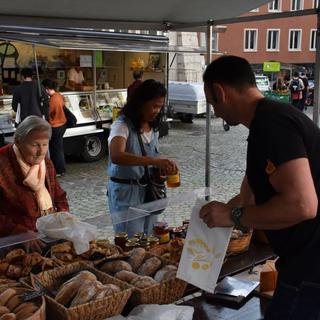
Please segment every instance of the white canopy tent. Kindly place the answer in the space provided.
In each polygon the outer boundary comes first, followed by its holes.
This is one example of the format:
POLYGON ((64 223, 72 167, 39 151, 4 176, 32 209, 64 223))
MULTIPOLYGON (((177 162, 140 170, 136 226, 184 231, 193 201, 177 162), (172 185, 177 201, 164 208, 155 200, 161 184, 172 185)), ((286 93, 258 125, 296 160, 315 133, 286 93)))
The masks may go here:
MULTIPOLYGON (((49 2, 41 0, 1 0, 0 5, 0 38, 11 39, 13 35, 22 34, 26 36, 33 34, 32 28, 72 29, 81 33, 84 29, 104 31, 108 29, 145 30, 165 31, 169 30, 178 31, 207 31, 207 62, 211 61, 212 43, 212 29, 219 24, 226 23, 241 22, 237 17, 270 1, 271 0, 226 0, 222 2, 217 0, 200 0, 196 1, 184 0, 162 0, 161 2, 153 0, 139 0, 134 2, 127 0, 112 1, 108 0, 58 0, 49 2), (22 27, 26 30, 12 30, 17 27, 22 27)), ((205 186, 210 188, 210 122, 211 106, 207 105, 206 159, 205 170, 205 186)), ((318 107, 315 107, 314 119, 318 122, 318 107)), ((318 89, 316 85, 315 104, 318 105, 318 89)), ((320 71, 316 75, 316 84, 319 77, 320 71)), ((319 41, 317 41, 317 53, 319 48, 319 41)), ((252 17, 254 21, 260 18, 252 17)), ((317 63, 320 59, 317 54, 317 63)), ((317 13, 313 9, 312 14, 317 13)), ((75 32, 74 37, 78 36, 75 32)))

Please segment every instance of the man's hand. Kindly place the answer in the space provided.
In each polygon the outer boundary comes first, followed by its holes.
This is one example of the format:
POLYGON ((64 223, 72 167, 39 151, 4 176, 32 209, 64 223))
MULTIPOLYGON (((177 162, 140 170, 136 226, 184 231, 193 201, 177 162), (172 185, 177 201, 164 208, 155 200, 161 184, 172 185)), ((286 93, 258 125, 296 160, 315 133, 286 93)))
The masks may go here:
POLYGON ((220 202, 216 201, 212 201, 201 208, 199 216, 209 228, 218 227, 229 227, 234 226, 234 224, 231 218, 231 209, 232 209, 230 205, 220 202))

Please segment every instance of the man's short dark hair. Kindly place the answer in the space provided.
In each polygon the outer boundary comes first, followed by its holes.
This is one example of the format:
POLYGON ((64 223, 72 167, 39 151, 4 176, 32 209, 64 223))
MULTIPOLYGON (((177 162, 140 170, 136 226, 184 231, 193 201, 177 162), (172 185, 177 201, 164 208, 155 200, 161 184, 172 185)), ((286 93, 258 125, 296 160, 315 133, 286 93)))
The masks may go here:
POLYGON ((218 58, 210 63, 207 67, 203 75, 203 79, 204 83, 208 84, 217 83, 222 84, 226 84, 234 87, 238 89, 248 86, 256 86, 255 76, 249 63, 246 59, 236 56, 229 55, 225 55, 218 58))
POLYGON ((31 68, 24 68, 21 70, 21 74, 24 78, 31 77, 33 76, 33 72, 31 68))
POLYGON ((133 76, 135 80, 141 79, 143 75, 144 71, 143 73, 143 70, 136 70, 133 72, 133 76))

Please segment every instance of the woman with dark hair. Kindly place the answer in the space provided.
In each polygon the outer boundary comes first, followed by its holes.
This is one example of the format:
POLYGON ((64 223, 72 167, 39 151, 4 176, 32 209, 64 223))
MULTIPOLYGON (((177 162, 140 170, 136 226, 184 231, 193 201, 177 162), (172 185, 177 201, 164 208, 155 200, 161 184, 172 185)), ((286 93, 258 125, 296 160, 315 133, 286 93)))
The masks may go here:
MULTIPOLYGON (((111 131, 108 139, 109 153, 108 173, 109 177, 108 192, 109 206, 115 232, 126 231, 130 236, 137 232, 141 232, 150 233, 154 222, 157 220, 157 215, 152 215, 148 217, 136 219, 123 223, 119 223, 119 212, 127 212, 128 208, 137 206, 145 202, 145 193, 144 168, 146 165, 150 171, 155 167, 159 168, 165 175, 173 174, 177 172, 177 167, 174 161, 158 157, 159 152, 158 129, 165 101, 166 89, 160 82, 150 79, 143 82, 134 92, 122 111, 122 115, 112 124, 111 131), (146 156, 142 156, 138 135, 140 135, 146 152, 146 156)), ((131 220, 129 215, 126 220, 131 220)))
POLYGON ((57 90, 57 83, 49 79, 45 79, 42 83, 50 97, 49 106, 49 118, 48 120, 52 128, 52 135, 49 146, 50 156, 56 170, 57 176, 63 176, 66 170, 65 167, 65 161, 63 145, 63 136, 66 130, 66 119, 63 108, 65 103, 63 97, 57 90))

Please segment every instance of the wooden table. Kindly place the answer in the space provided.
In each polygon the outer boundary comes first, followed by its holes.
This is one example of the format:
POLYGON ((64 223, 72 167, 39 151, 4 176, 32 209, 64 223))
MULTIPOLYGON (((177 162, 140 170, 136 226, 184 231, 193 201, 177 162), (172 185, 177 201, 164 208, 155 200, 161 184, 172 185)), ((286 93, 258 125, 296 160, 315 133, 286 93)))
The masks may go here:
MULTIPOLYGON (((263 318, 266 308, 270 300, 265 298, 252 295, 247 298, 249 298, 242 306, 237 308, 219 304, 214 300, 210 294, 204 292, 200 297, 193 298, 185 302, 181 303, 181 305, 187 305, 192 306, 195 308, 193 320, 252 320, 264 319, 263 318)), ((269 245, 259 244, 251 244, 251 245, 248 251, 242 254, 228 258, 227 262, 224 264, 220 273, 219 280, 221 280, 226 276, 232 276, 245 270, 249 270, 252 266, 260 264, 264 262, 268 259, 271 259, 275 256, 269 245)), ((189 286, 186 291, 187 294, 200 290, 193 287, 189 286)))

